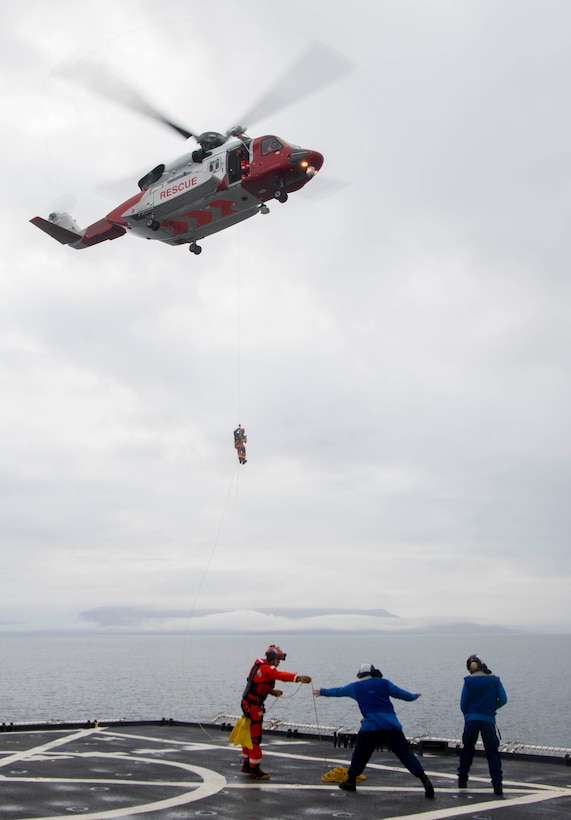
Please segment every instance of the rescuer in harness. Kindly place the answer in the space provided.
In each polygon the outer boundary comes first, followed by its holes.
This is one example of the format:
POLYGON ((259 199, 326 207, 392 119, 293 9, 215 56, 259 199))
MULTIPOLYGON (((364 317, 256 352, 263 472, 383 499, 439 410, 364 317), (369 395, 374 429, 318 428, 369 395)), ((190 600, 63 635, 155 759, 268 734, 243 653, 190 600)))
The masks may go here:
POLYGON ((266 651, 265 658, 257 658, 249 673, 246 687, 242 696, 241 705, 244 715, 251 720, 250 728, 252 748, 242 747, 242 766, 241 771, 248 774, 251 779, 258 780, 266 780, 270 778, 269 774, 263 772, 260 767, 262 756, 261 748, 263 715, 265 710, 264 703, 269 694, 278 697, 282 695, 282 691, 274 688, 275 680, 308 684, 312 682, 310 676, 278 670, 279 662, 286 659, 286 654, 277 645, 270 645, 266 651))
POLYGON ((247 443, 247 437, 245 429, 240 424, 234 431, 234 445, 238 455, 239 463, 244 465, 247 461, 245 444, 247 443))

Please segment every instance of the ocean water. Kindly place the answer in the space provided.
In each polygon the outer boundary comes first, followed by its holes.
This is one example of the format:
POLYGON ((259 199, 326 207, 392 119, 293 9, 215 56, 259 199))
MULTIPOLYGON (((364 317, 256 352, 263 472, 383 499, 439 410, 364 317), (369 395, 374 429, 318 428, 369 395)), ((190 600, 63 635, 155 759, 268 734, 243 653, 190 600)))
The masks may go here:
MULTIPOLYGON (((271 642, 277 642, 288 655, 281 668, 312 676, 316 687, 342 685, 353 680, 361 662, 374 662, 393 683, 423 696, 414 702, 395 701, 395 707, 407 736, 427 735, 457 739, 463 730, 459 702, 467 655, 477 652, 502 680, 508 695, 508 703, 497 715, 503 741, 571 748, 571 710, 568 706, 571 676, 571 636, 488 635, 482 636, 359 635, 298 635, 255 636, 185 635, 55 636, 0 636, 0 723, 172 718, 177 720, 209 722, 219 714, 240 714, 240 698, 250 666, 271 642)), ((283 698, 268 698, 267 719, 329 727, 359 728, 360 716, 354 700, 312 698, 312 685, 282 684, 283 698)))

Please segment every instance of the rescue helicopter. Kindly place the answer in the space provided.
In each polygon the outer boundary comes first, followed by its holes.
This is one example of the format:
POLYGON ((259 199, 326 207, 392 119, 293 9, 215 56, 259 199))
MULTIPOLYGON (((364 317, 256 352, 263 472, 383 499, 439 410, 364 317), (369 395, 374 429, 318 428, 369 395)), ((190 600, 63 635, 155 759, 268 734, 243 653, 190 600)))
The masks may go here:
MULTIPOLYGON (((252 138, 246 134, 247 125, 234 125, 224 132, 208 131, 198 133, 175 123, 142 96, 139 91, 100 65, 84 63, 75 65, 66 75, 90 90, 164 124, 187 140, 187 152, 171 161, 158 163, 138 180, 139 191, 83 230, 66 211, 53 211, 47 219, 37 216, 29 221, 63 245, 79 250, 129 234, 175 246, 187 245, 191 253, 198 255, 203 251, 199 241, 255 215, 269 213, 268 201, 285 203, 290 195, 307 185, 323 166, 324 158, 320 152, 300 147, 272 134, 252 138)), ((343 75, 352 68, 351 63, 336 51, 315 41, 284 75, 239 122, 244 123, 260 119, 294 102, 343 75)))

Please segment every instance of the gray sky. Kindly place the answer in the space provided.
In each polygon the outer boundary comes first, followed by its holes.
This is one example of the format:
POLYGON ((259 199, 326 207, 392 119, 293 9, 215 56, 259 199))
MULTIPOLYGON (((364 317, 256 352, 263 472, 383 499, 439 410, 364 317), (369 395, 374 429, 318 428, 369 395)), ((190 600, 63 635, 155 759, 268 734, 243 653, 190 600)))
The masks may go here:
POLYGON ((84 614, 105 607, 157 611, 152 627, 182 625, 194 609, 341 607, 389 610, 407 624, 450 619, 540 629, 571 628, 569 535, 571 306, 568 241, 571 125, 571 5, 563 0, 322 1, 279 4, 169 0, 163 18, 155 1, 26 1, 3 8, 2 43, 3 178, 0 297, 0 526, 2 554, 0 626, 4 629, 91 628, 84 614), (63 205, 85 227, 137 190, 136 180, 149 169, 184 152, 185 142, 166 129, 57 77, 60 64, 83 57, 110 66, 178 122, 197 130, 225 130, 252 106, 314 38, 353 60, 355 69, 331 86, 249 127, 251 136, 272 133, 325 154, 324 171, 288 203, 204 241, 202 256, 129 236, 79 252, 60 246, 27 221, 63 205), (248 465, 238 469, 231 436, 239 421, 248 431, 248 465), (99 186, 119 180, 124 193, 106 199, 99 186))

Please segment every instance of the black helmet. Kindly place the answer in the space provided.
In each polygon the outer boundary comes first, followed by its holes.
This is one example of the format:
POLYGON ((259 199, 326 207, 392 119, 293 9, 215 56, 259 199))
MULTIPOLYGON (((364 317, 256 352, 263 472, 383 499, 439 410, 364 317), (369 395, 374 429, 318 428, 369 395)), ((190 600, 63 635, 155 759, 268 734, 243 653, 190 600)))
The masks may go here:
POLYGON ((467 658, 466 664, 467 670, 471 673, 478 671, 483 672, 486 674, 491 674, 491 670, 489 670, 486 664, 476 655, 472 655, 467 658), (472 665, 476 665, 474 669, 472 669, 472 665))
POLYGON ((265 654, 267 659, 270 663, 274 663, 277 661, 281 661, 286 659, 286 653, 283 652, 279 646, 275 645, 270 645, 267 649, 265 654))
POLYGON ((357 678, 361 679, 365 677, 376 677, 383 678, 382 674, 373 664, 369 663, 363 663, 360 667, 357 673, 357 678))

